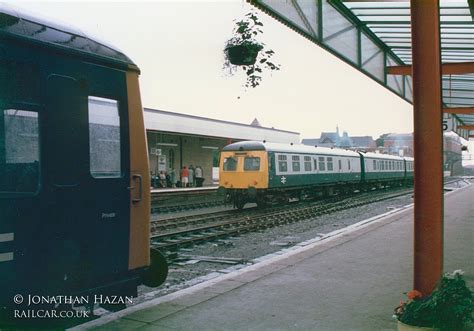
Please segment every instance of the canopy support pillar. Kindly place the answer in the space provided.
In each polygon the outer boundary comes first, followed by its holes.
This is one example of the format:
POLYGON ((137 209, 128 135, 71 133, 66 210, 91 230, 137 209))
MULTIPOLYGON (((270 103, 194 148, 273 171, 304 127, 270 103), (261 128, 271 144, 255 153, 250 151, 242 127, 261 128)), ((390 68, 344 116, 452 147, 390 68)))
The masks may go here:
POLYGON ((411 0, 411 29, 412 33, 413 77, 414 133, 415 170, 414 179, 415 190, 414 225, 414 288, 424 295, 429 295, 442 275, 443 267, 443 174, 442 165, 443 161, 441 77, 439 7, 439 0, 411 0))

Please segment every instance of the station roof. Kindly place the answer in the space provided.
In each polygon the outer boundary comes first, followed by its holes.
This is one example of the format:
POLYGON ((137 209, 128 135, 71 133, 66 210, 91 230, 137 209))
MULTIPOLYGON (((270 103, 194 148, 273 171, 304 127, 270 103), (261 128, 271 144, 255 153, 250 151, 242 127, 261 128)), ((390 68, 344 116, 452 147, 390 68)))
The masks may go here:
MULTIPOLYGON (((412 102, 411 55, 411 35, 410 2, 402 0, 369 1, 365 0, 324 0, 314 1, 296 0, 292 1, 250 0, 252 4, 330 52, 409 102, 412 102)), ((452 123, 454 131, 464 138, 474 137, 474 23, 473 19, 474 7, 470 7, 468 0, 462 0, 455 2, 448 0, 440 0, 441 55, 443 64, 442 88, 444 112, 452 123)))
POLYGON ((300 139, 300 134, 296 132, 239 123, 196 116, 147 108, 144 109, 145 125, 147 130, 182 134, 187 135, 195 135, 207 137, 228 138, 242 140, 248 140, 267 141, 283 143, 299 143, 300 139))

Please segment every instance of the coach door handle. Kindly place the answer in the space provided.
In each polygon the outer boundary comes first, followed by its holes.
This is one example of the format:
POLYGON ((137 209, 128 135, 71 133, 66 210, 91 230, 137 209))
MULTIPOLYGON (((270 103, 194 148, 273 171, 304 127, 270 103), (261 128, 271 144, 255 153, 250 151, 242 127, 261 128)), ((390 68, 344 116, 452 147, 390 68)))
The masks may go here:
MULTIPOLYGON (((142 176, 138 174, 134 174, 133 176, 132 174, 132 179, 134 182, 137 178, 138 180, 138 198, 132 198, 132 203, 137 203, 141 202, 142 198, 142 176)), ((135 189, 135 187, 130 188, 133 189, 135 189)))

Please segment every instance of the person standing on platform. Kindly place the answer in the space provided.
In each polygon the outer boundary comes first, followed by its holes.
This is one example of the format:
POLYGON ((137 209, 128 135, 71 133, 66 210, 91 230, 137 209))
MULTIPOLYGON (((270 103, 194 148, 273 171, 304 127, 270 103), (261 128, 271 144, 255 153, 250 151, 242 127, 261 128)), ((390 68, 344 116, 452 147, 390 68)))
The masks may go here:
POLYGON ((198 165, 195 169, 195 174, 196 186, 198 187, 202 187, 204 179, 203 178, 203 172, 202 168, 198 165))
POLYGON ((189 167, 189 187, 191 187, 195 186, 194 183, 194 169, 192 163, 189 167))
POLYGON ((171 185, 171 187, 175 188, 176 186, 176 176, 175 172, 173 168, 170 168, 169 173, 171 185))
POLYGON ((166 186, 166 175, 164 171, 160 171, 159 177, 160 183, 160 187, 165 188, 166 186))
POLYGON ((189 178, 189 170, 185 167, 187 166, 183 166, 182 170, 181 171, 181 186, 183 187, 187 187, 189 178))

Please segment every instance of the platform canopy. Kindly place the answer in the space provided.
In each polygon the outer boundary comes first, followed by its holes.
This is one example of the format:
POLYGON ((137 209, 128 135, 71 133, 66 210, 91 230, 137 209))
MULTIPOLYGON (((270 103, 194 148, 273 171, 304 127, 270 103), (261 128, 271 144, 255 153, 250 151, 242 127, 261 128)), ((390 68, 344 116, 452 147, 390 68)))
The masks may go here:
MULTIPOLYGON (((412 102, 412 90, 411 67, 412 56, 410 2, 395 0, 363 1, 341 0, 251 0, 252 4, 330 52, 406 100, 412 102)), ((447 126, 465 139, 474 138, 474 6, 471 0, 458 1, 440 0, 440 18, 442 69, 442 94, 444 121, 447 126)))

